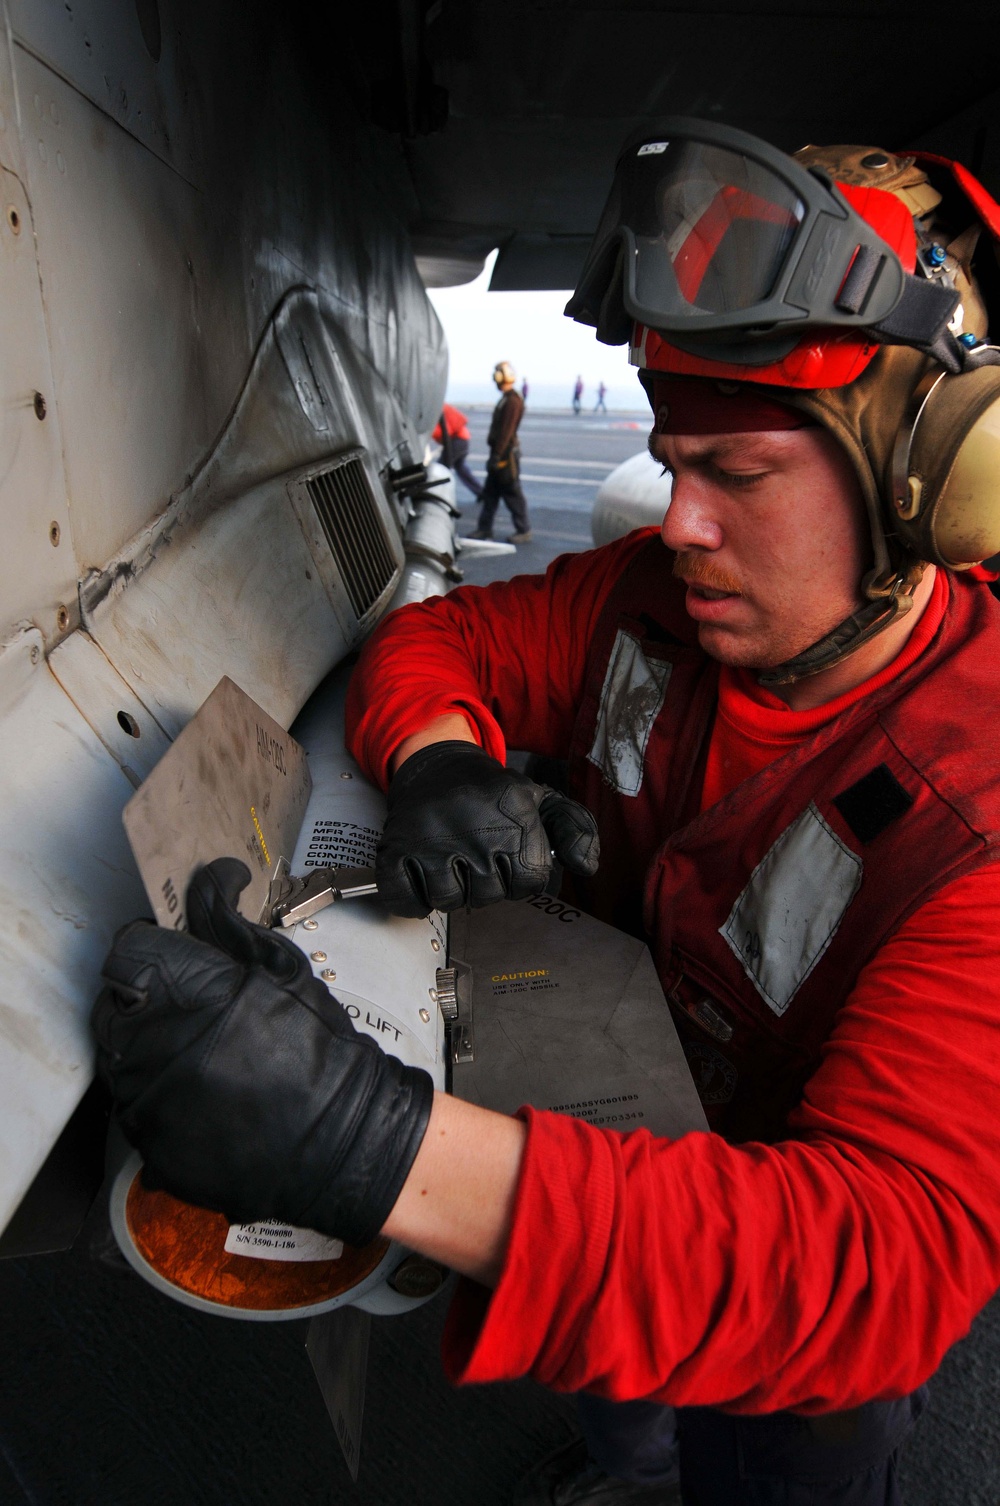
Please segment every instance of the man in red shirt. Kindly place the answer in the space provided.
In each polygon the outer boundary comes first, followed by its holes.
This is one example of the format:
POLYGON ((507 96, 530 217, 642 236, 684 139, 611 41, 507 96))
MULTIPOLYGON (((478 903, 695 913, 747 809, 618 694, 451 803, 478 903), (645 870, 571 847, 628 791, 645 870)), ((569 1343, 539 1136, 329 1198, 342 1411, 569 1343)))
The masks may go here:
POLYGON ((477 501, 481 499, 482 487, 467 465, 467 460, 471 439, 467 416, 452 405, 445 403, 438 423, 430 438, 442 446, 441 460, 462 479, 477 501))
POLYGON ((609 340, 631 335, 655 418, 649 448, 675 478, 664 524, 526 577, 400 610, 369 642, 351 689, 352 747, 390 801, 378 862, 379 893, 401 915, 538 893, 556 854, 597 915, 646 933, 712 1129, 669 1142, 527 1109, 512 1119, 445 1097, 352 1030, 291 944, 235 915, 241 864, 213 863, 190 886, 187 936, 135 924, 118 935, 94 1017, 102 1072, 115 1090, 123 1126, 168 1189, 237 1216, 278 1216, 360 1242, 381 1230, 464 1273, 444 1344, 448 1372, 466 1382, 526 1375, 581 1396, 586 1439, 537 1470, 522 1499, 556 1506, 678 1500, 695 1506, 895 1504, 897 1452, 922 1404, 922 1386, 1000 1283, 1000 984, 993 958, 1000 911, 1000 751, 981 711, 993 699, 998 609, 974 563, 998 550, 1000 506, 995 487, 1000 372, 973 274, 976 243, 1000 236, 1000 211, 962 168, 859 148, 787 158, 740 132, 678 121, 630 146, 571 310, 609 340), (569 759, 569 795, 547 790, 503 766, 507 744, 569 759))

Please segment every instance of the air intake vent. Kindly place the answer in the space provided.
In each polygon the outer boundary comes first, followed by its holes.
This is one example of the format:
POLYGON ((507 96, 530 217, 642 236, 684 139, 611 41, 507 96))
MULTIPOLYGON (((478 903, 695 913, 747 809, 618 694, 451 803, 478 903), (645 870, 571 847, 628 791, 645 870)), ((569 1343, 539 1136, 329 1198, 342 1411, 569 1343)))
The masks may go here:
POLYGON ((306 486, 315 511, 335 560, 354 612, 359 621, 373 608, 397 573, 397 565, 382 525, 377 505, 361 459, 355 456, 335 463, 329 470, 308 479, 306 486))

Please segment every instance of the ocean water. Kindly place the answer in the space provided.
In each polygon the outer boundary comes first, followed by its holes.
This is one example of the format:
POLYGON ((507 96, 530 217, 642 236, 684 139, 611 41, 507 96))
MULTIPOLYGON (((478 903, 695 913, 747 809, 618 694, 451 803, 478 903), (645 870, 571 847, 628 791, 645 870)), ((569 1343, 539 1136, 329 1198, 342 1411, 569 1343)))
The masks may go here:
MULTIPOLYGON (((610 384, 604 401, 609 411, 645 419, 649 418, 649 407, 636 377, 634 385, 610 384)), ((572 391, 575 378, 571 377, 565 384, 532 383, 529 373, 528 406, 540 409, 571 412, 572 391)), ((494 404, 499 396, 493 383, 467 383, 457 382, 449 386, 447 400, 456 406, 494 404)), ((593 412, 597 397, 596 385, 586 384, 581 401, 581 413, 593 412)))

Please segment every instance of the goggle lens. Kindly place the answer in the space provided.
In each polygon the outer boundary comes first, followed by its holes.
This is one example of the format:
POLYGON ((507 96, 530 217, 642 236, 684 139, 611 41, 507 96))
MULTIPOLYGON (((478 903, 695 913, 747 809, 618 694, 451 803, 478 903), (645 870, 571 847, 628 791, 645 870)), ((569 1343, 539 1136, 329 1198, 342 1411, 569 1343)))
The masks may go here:
POLYGON ((646 143, 639 148, 628 169, 623 219, 635 234, 638 253, 636 291, 641 302, 711 315, 746 310, 769 299, 786 260, 788 249, 807 211, 791 187, 764 165, 736 152, 691 140, 646 143), (659 254, 642 256, 655 245, 659 254))

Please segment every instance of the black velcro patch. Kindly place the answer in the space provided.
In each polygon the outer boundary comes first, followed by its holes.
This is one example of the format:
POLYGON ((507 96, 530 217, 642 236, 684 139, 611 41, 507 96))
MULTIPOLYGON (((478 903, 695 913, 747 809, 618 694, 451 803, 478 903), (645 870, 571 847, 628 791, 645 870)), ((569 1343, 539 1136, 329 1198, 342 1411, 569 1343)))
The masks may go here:
POLYGON ((833 803, 854 835, 863 843, 871 841, 911 807, 914 797, 907 792, 893 775, 886 764, 882 763, 835 798, 833 803))

